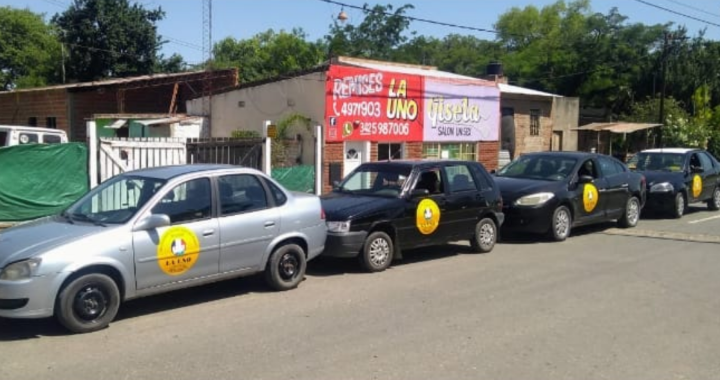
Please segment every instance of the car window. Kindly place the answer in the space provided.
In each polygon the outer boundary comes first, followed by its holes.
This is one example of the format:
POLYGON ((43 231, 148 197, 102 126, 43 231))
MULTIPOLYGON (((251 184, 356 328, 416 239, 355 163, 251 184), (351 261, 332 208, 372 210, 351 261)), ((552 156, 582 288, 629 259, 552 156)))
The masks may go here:
POLYGON ((621 173, 623 171, 618 169, 614 160, 608 157, 604 157, 600 156, 598 160, 603 175, 608 176, 613 176, 621 173))
POLYGON ((61 143, 61 136, 53 134, 44 134, 43 137, 43 143, 50 144, 54 144, 61 143))
POLYGON ((576 163, 576 159, 572 158, 555 155, 544 155, 532 154, 519 157, 501 169, 496 176, 500 177, 504 177, 534 179, 553 181, 559 181, 564 179, 571 174, 576 163))
POLYGON ((702 171, 703 169, 703 164, 700 159, 699 155, 697 153, 693 153, 690 158, 689 165, 691 170, 694 171, 702 171))
POLYGON ((431 194, 439 194, 444 193, 444 184, 442 181, 442 176, 440 170, 436 168, 432 169, 426 170, 421 171, 416 184, 415 187, 416 190, 427 190, 431 194))
POLYGON ((713 169, 713 166, 711 158, 705 153, 703 152, 698 153, 698 154, 703 170, 706 171, 713 169))
POLYGON ((593 160, 591 159, 587 159, 589 160, 584 161, 578 171, 578 177, 583 176, 589 176, 596 179, 599 178, 599 174, 595 164, 593 160))
POLYGON ((221 214, 226 215, 254 211, 267 208, 268 204, 267 194, 260 180, 257 176, 250 174, 240 174, 238 175, 229 175, 220 177, 218 183, 219 184, 220 198, 221 214))
POLYGON ((348 175, 336 189, 335 191, 371 196, 392 197, 398 197, 401 193, 406 181, 409 176, 411 171, 411 167, 404 165, 395 165, 380 163, 367 163, 361 165, 348 175))
POLYGON ((623 173, 627 171, 627 169, 625 165, 621 162, 616 160, 613 160, 613 162, 616 167, 616 171, 619 173, 623 173))
POLYGON ((199 178, 182 183, 166 193, 156 206, 152 210, 152 214, 164 214, 169 216, 172 223, 175 224, 182 223, 209 218, 212 213, 212 198, 209 178, 199 178))
POLYGON ((661 152, 640 152, 628 160, 627 165, 631 170, 642 171, 654 171, 677 172, 684 170, 684 164, 685 156, 684 154, 661 152))
POLYGON ((283 191, 274 183, 271 181, 265 181, 270 188, 274 201, 277 206, 281 206, 285 204, 287 201, 287 197, 283 191))
POLYGON ((464 191, 477 190, 477 187, 470 171, 467 165, 461 164, 463 165, 452 165, 446 166, 445 170, 449 186, 450 192, 460 192, 464 191))
POLYGON ((0 147, 5 146, 8 144, 7 140, 8 132, 4 131, 0 131, 0 147))
POLYGON ((39 139, 37 134, 35 133, 20 133, 19 136, 19 143, 22 144, 38 143, 39 139))

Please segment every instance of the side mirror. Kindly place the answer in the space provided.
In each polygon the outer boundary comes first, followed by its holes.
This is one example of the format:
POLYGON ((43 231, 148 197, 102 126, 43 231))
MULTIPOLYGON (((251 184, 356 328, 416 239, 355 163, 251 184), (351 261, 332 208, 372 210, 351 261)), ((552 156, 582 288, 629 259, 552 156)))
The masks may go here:
POLYGON ((497 170, 495 169, 491 169, 489 173, 492 175, 495 175, 497 172, 497 170))
POLYGON ((695 166, 691 166, 690 169, 691 173, 702 173, 703 171, 702 167, 695 166))
POLYGON ((164 214, 153 214, 138 221, 133 228, 133 231, 139 231, 150 230, 170 225, 171 221, 168 215, 164 214))
POLYGON ((410 194, 411 198, 416 198, 420 197, 427 196, 429 195, 429 191, 426 189, 413 189, 410 194))
POLYGON ((583 184, 592 183, 594 180, 593 176, 583 175, 581 177, 580 175, 578 182, 579 184, 583 184))

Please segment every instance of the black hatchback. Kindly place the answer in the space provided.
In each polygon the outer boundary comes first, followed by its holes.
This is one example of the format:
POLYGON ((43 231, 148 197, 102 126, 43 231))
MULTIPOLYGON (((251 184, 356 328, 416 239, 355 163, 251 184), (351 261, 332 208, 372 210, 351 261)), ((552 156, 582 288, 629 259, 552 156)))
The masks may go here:
POLYGON ((328 194, 321 197, 323 208, 326 214, 328 233, 324 255, 338 257, 358 257, 361 264, 367 271, 374 272, 385 270, 395 258, 401 258, 401 251, 425 246, 440 245, 459 240, 469 240, 474 251, 481 253, 492 251, 497 239, 498 231, 504 219, 500 194, 492 178, 480 163, 471 161, 415 160, 374 162, 362 164, 351 173, 328 194))

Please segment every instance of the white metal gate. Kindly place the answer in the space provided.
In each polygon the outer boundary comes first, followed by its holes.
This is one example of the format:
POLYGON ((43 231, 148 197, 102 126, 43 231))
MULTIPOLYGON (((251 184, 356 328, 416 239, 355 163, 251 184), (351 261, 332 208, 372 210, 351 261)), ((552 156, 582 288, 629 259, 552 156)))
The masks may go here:
POLYGON ((187 158, 185 139, 181 138, 100 138, 98 156, 99 164, 99 183, 119 174, 128 171, 144 168, 172 165, 185 164, 187 158))

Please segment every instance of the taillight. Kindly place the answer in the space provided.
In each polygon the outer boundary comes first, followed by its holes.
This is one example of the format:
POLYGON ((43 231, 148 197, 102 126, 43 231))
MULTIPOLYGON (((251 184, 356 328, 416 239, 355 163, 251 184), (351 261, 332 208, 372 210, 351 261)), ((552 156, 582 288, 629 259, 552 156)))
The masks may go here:
POLYGON ((326 219, 326 215, 324 211, 325 210, 321 208, 321 220, 325 220, 326 219))

